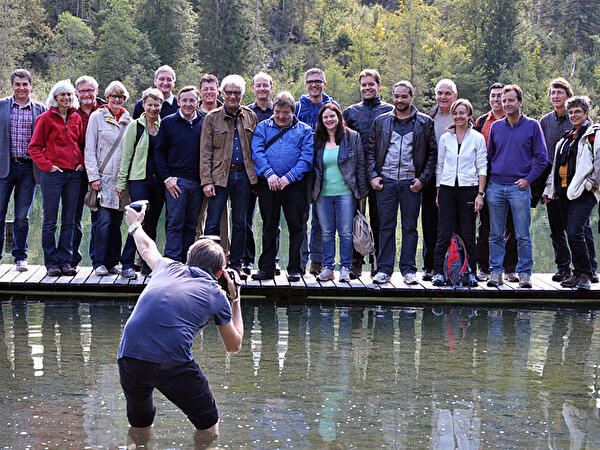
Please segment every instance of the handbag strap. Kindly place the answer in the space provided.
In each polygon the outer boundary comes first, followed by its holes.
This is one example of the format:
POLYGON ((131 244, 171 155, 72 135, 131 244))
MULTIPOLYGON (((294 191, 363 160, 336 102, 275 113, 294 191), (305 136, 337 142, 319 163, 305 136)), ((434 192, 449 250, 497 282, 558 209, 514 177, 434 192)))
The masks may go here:
POLYGON ((275 142, 293 128, 293 126, 297 124, 299 122, 298 121, 295 116, 289 126, 285 128, 280 130, 278 134, 277 134, 267 142, 264 149, 265 151, 275 142))
POLYGON ((111 158, 119 145, 122 137, 127 127, 128 126, 122 125, 116 140, 108 153, 107 156, 102 164, 99 169, 99 173, 102 174, 108 163, 111 158))

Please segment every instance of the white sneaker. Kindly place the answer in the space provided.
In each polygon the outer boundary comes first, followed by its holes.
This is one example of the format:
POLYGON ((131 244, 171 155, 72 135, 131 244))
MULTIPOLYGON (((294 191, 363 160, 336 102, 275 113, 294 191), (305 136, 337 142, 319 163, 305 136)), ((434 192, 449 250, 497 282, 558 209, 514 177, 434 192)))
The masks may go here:
POLYGON ((24 272, 29 270, 27 260, 18 260, 20 261, 16 261, 16 270, 19 272, 24 272))
POLYGON ((415 285, 418 283, 417 278, 415 273, 406 273, 408 274, 404 275, 404 282, 408 285, 415 285))
POLYGON ((340 270, 340 274, 339 279, 340 282, 349 282, 350 280, 350 269, 346 267, 342 267, 340 270))
POLYGON ((109 272, 108 272, 107 268, 103 265, 99 265, 101 266, 96 267, 95 271, 95 275, 98 276, 107 276, 109 272))
POLYGON ((379 284, 384 284, 388 282, 389 282, 390 278, 391 277, 382 272, 378 272, 378 273, 374 275, 372 279, 374 283, 379 284))

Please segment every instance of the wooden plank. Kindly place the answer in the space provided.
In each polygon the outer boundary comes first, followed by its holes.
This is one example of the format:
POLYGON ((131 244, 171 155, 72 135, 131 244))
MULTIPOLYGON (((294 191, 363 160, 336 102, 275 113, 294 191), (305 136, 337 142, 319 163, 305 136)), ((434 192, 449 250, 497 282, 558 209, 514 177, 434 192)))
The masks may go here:
POLYGON ((275 285, 278 287, 284 288, 288 288, 290 287, 290 283, 288 279, 287 274, 285 271, 281 271, 280 275, 275 275, 274 282, 275 280, 275 285))
POLYGON ((393 273, 391 277, 389 282, 381 284, 379 284, 381 290, 386 291, 394 291, 402 288, 396 286, 396 285, 400 286, 404 285, 403 284, 401 280, 401 276, 399 279, 396 275, 401 275, 398 273, 393 273))
POLYGON ((364 287, 368 290, 380 290, 380 285, 373 283, 371 276, 369 272, 363 272, 359 280, 360 280, 364 287))
POLYGON ((56 284, 69 284, 74 278, 76 274, 72 276, 61 275, 63 276, 58 277, 58 278, 55 283, 56 284))
POLYGON ((14 278, 16 278, 21 272, 16 271, 16 266, 12 266, 12 268, 8 270, 5 274, 0 277, 0 283, 8 283, 12 282, 14 278))
POLYGON ((272 288, 276 287, 274 279, 268 279, 266 280, 262 280, 260 281, 261 285, 261 287, 266 288, 272 288))
POLYGON ((57 280, 60 277, 55 277, 46 275, 40 282, 40 284, 55 284, 57 280))
POLYGON ((336 289, 341 290, 351 290, 351 286, 350 286, 349 282, 340 282, 339 279, 340 274, 339 271, 335 271, 335 278, 333 281, 333 283, 336 289))
MULTIPOLYGON (((360 277, 356 279, 351 279, 349 283, 348 284, 352 290, 363 290, 366 288, 360 280, 360 277)), ((366 272, 362 272, 361 276, 366 275, 370 275, 370 273, 366 272)))
POLYGON ((566 289, 561 286, 559 282, 552 281, 553 274, 532 274, 532 279, 535 278, 539 285, 547 286, 549 290, 559 290, 566 289))
POLYGON ((146 284, 151 280, 150 276, 146 276, 141 274, 141 272, 136 273, 138 274, 137 278, 132 280, 129 280, 129 286, 137 286, 146 284))
POLYGON ((77 274, 75 276, 71 281, 70 285, 83 285, 94 269, 91 267, 80 267, 77 274))
POLYGON ((47 270, 45 266, 40 266, 40 268, 29 278, 28 278, 26 283, 29 287, 29 285, 33 285, 40 284, 40 283, 47 275, 47 270))
POLYGON ((305 284, 303 276, 301 276, 299 281, 295 282, 289 282, 290 287, 293 289, 306 289, 306 284, 305 284))
MULTIPOLYGON (((251 275, 249 275, 246 281, 246 286, 254 288, 262 286, 259 280, 253 280, 251 275)), ((253 271, 252 273, 257 273, 257 271, 253 271)))
MULTIPOLYGON (((114 282, 115 285, 125 286, 129 285, 129 284, 132 280, 124 278, 123 277, 119 275, 114 282)), ((141 277, 139 273, 136 273, 137 276, 136 279, 141 277)))
POLYGON ((0 267, 0 277, 2 276, 15 267, 15 265, 11 264, 1 264, 0 267))
POLYGON ((88 277, 85 281, 84 284, 87 285, 98 285, 98 284, 102 277, 96 275, 94 271, 92 270, 88 277))
POLYGON ((303 279, 306 285, 307 289, 313 289, 320 290, 321 286, 318 281, 317 281, 315 276, 309 273, 305 273, 307 274, 303 275, 303 279))
POLYGON ((99 282, 98 280, 98 285, 113 285, 118 277, 120 277, 120 274, 109 274, 109 275, 102 277, 101 276, 99 282))
POLYGON ((44 266, 36 265, 31 265, 30 267, 29 265, 29 270, 25 272, 22 272, 16 277, 11 281, 11 284, 25 284, 28 280, 34 276, 36 272, 42 270, 45 275, 45 270, 46 270, 44 266))

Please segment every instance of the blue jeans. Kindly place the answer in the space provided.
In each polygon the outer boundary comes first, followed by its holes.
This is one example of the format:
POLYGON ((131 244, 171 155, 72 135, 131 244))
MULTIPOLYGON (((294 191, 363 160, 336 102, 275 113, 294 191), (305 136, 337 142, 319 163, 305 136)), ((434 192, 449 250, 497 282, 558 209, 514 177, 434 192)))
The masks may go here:
POLYGON ((352 194, 338 196, 319 196, 316 206, 320 220, 323 243, 323 266, 333 270, 335 266, 335 258, 336 250, 335 235, 337 230, 340 240, 340 267, 350 268, 352 263, 353 251, 353 222, 356 205, 356 200, 352 194))
POLYGON ((164 255, 176 261, 185 262, 187 258, 187 252, 190 246, 194 243, 198 219, 204 197, 203 191, 199 181, 189 180, 178 178, 177 185, 182 191, 177 198, 173 198, 169 192, 165 189, 166 206, 166 238, 164 255))
POLYGON ((94 268, 103 265, 108 268, 112 268, 118 263, 120 259, 122 239, 120 230, 123 217, 123 212, 116 209, 106 208, 99 205, 97 213, 95 253, 95 257, 92 263, 94 268))
POLYGON ((59 268, 69 266, 72 259, 72 244, 75 221, 75 216, 81 178, 81 172, 63 169, 63 172, 41 172, 41 184, 43 204, 42 246, 44 253, 44 260, 46 268, 59 268), (55 235, 57 227, 59 205, 62 201, 60 234, 57 246, 55 235))
POLYGON ((248 206, 250 194, 250 183, 247 175, 245 171, 230 171, 228 178, 227 187, 215 186, 216 195, 209 199, 205 229, 205 235, 220 235, 220 226, 222 214, 227 204, 227 199, 231 199, 232 234, 229 260, 232 267, 241 267, 246 241, 246 222, 248 206))
POLYGON ((5 225, 5 221, 10 198, 14 188, 14 210, 13 233, 13 241, 12 254, 15 261, 26 260, 28 247, 27 240, 29 228, 29 214, 33 202, 35 190, 35 182, 33 174, 33 161, 17 162, 11 160, 9 175, 5 178, 0 178, 0 259, 2 256, 2 251, 4 247, 5 225))
MULTIPOLYGON (((143 223, 143 228, 146 233, 152 240, 156 241, 157 227, 165 200, 165 192, 164 183, 157 176, 152 176, 143 180, 132 180, 128 182, 131 201, 149 200, 149 207, 146 211, 143 223)), ((126 242, 121 255, 121 262, 124 269, 132 268, 133 270, 136 251, 136 245, 132 236, 128 235, 126 242)), ((145 261, 143 265, 145 268, 145 261)))
POLYGON ((490 259, 490 273, 503 274, 503 262, 505 253, 504 238, 508 208, 512 211, 517 246, 518 260, 516 268, 517 273, 523 275, 530 275, 532 270, 533 262, 532 245, 530 235, 530 211, 531 193, 530 188, 522 189, 515 185, 503 185, 489 182, 486 192, 486 199, 488 203, 490 218, 490 235, 489 239, 490 259))
MULTIPOLYGON (((75 226, 73 236, 73 254, 71 264, 72 267, 77 267, 82 260, 84 258, 79 249, 83 235, 83 229, 81 223, 84 207, 84 200, 88 187, 88 180, 86 172, 82 172, 78 201, 75 214, 75 226)), ((96 232, 97 212, 90 210, 91 219, 89 247, 89 256, 92 261, 95 259, 94 244, 96 232)))
POLYGON ((421 203, 422 192, 414 193, 409 188, 414 180, 394 180, 387 178, 382 178, 383 187, 381 191, 376 191, 377 205, 380 216, 380 233, 378 262, 378 270, 390 276, 393 272, 394 261, 396 256, 396 230, 398 207, 400 207, 402 239, 399 266, 403 275, 416 272, 416 254, 418 239, 417 225, 421 203))

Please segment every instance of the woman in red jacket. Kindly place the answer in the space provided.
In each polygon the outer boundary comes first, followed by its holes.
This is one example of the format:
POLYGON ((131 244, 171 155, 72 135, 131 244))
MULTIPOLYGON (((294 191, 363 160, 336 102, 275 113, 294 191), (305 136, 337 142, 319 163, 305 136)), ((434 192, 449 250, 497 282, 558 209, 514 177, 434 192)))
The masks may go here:
POLYGON ((75 275, 76 271, 70 265, 72 254, 72 242, 77 201, 83 167, 83 151, 84 137, 81 117, 76 112, 78 102, 71 80, 61 80, 54 85, 47 100, 48 111, 38 117, 33 135, 29 147, 29 153, 36 164, 42 171, 40 180, 42 192, 43 204, 42 244, 48 276, 75 275), (57 246, 55 236, 57 227, 58 209, 62 199, 61 228, 57 246))

